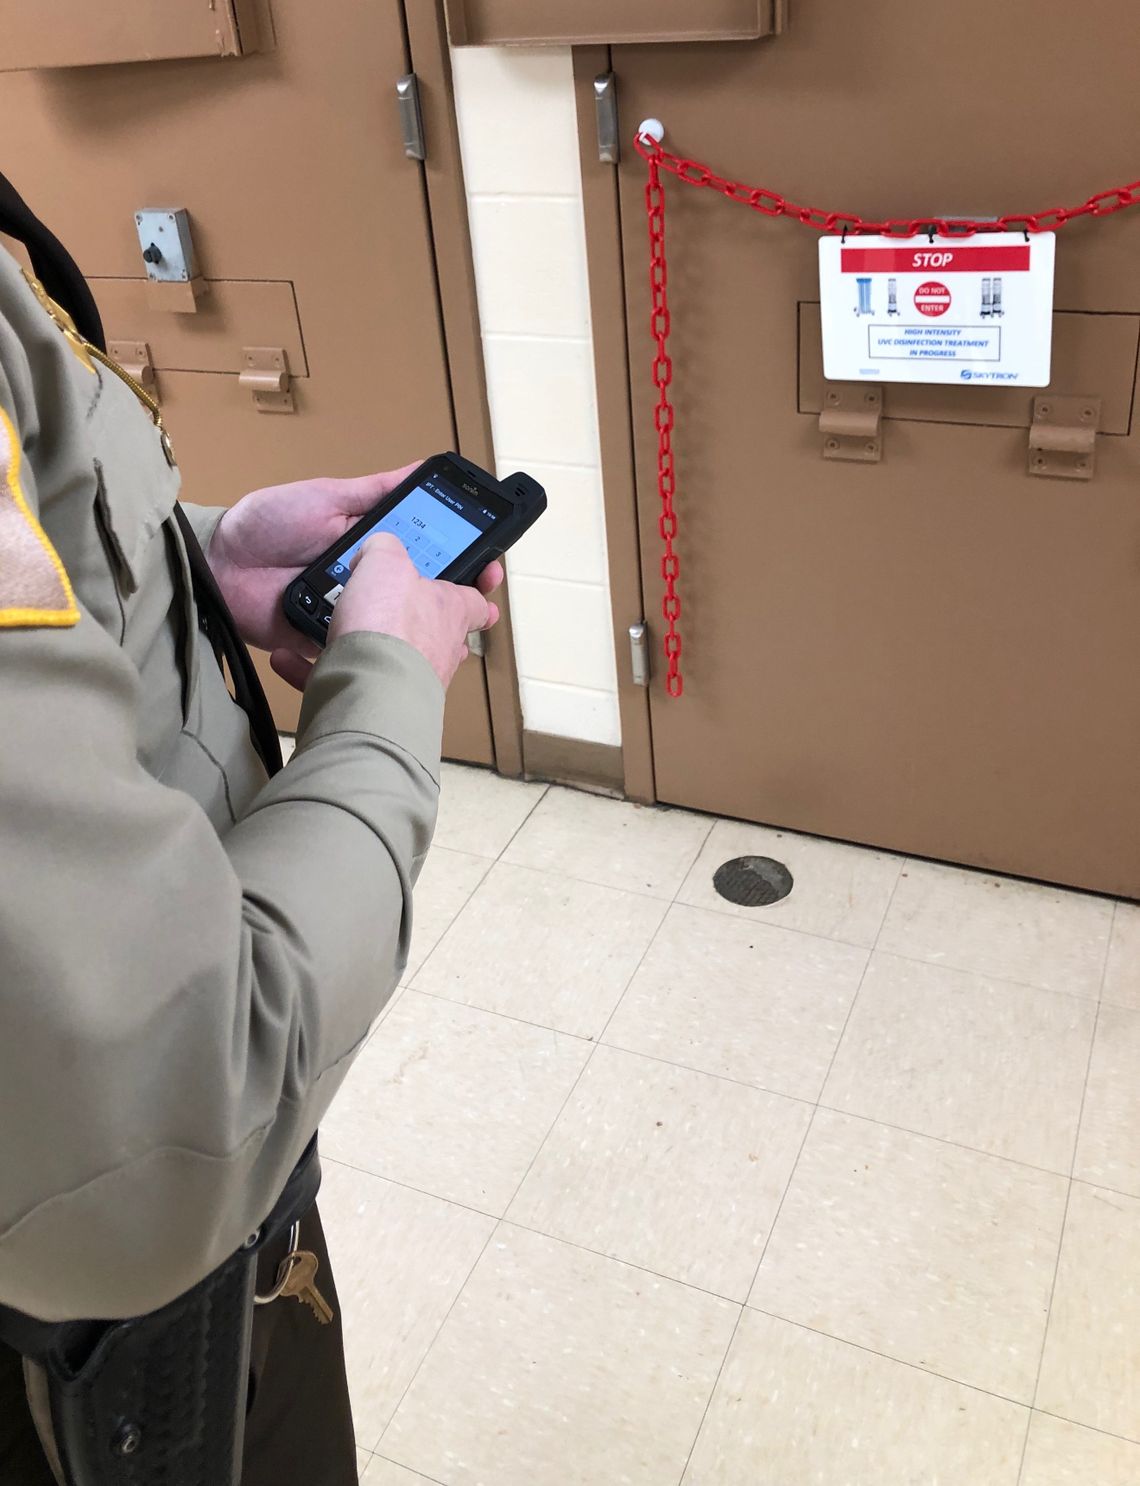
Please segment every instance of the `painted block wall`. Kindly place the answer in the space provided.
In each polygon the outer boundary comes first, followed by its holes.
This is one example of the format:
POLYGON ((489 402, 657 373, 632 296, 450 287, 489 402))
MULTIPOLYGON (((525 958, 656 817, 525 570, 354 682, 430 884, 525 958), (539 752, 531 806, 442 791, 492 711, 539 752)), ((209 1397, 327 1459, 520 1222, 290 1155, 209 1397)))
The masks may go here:
POLYGON ((528 730, 610 744, 621 742, 610 605, 575 103, 569 49, 456 48, 452 55, 494 445, 500 474, 524 467, 546 486, 549 512, 507 557, 524 723, 528 730))

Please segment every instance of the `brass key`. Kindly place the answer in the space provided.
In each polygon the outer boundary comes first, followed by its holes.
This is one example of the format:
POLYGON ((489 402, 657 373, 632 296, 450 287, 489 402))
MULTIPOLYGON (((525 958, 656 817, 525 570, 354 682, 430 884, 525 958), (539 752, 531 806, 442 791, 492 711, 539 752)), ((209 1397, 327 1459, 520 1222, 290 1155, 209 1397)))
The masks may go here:
POLYGON ((310 1251, 294 1250, 283 1260, 280 1274, 288 1265, 288 1271, 281 1283, 280 1295, 295 1297, 308 1306, 321 1324, 326 1326, 333 1320, 333 1312, 317 1288, 315 1282, 315 1276, 320 1263, 317 1256, 310 1251))

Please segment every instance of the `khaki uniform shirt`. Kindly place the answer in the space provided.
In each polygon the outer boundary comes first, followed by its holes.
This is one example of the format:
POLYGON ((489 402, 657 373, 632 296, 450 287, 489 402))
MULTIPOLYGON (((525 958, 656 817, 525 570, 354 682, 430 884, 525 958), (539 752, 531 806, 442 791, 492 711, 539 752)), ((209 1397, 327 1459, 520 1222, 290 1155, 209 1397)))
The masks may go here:
MULTIPOLYGON (((403 968, 410 928, 411 887, 430 841, 437 805, 443 690, 424 658, 398 639, 358 633, 331 642, 306 691, 293 761, 269 782, 196 618, 184 548, 171 517, 180 487, 148 412, 115 374, 84 359, 42 307, 13 260, 0 249, 0 1302, 45 1319, 130 1316, 163 1305, 218 1265, 258 1227, 321 1118, 403 968)), ((185 507, 205 546, 222 511, 185 507)))

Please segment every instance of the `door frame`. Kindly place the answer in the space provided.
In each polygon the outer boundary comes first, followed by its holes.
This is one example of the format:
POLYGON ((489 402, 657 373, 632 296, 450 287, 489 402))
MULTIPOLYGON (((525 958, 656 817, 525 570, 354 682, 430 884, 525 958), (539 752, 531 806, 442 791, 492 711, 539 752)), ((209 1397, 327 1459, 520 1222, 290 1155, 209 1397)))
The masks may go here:
MULTIPOLYGON (((422 170, 429 228, 433 242, 441 331, 458 446, 467 456, 489 470, 495 466, 467 206, 443 0, 403 0, 409 65, 417 78, 427 148, 422 170)), ((505 776, 520 777, 523 771, 522 716, 507 587, 496 597, 502 614, 498 626, 486 635, 483 661, 496 770, 505 776)))
MULTIPOLYGON (((633 371, 630 360, 625 285, 625 254, 642 252, 641 242, 624 243, 620 212, 617 166, 599 161, 594 88, 595 78, 614 69, 612 48, 605 46, 577 46, 572 49, 587 252, 611 606, 614 632, 625 795, 641 803, 657 802, 648 686, 635 683, 627 637, 631 625, 649 622, 651 685, 656 684, 659 595, 643 591, 630 388, 633 371)), ((620 75, 617 80, 620 150, 631 151, 629 122, 621 119, 620 75)))

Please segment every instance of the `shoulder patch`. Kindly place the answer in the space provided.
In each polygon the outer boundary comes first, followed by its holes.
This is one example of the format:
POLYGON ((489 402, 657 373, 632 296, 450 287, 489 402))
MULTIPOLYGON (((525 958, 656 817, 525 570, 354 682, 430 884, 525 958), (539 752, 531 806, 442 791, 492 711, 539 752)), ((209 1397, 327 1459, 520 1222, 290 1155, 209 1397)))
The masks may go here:
POLYGON ((0 628, 63 627, 76 625, 80 616, 72 586, 59 556, 27 502, 20 480, 21 448, 15 428, 4 410, 0 407, 0 628))

